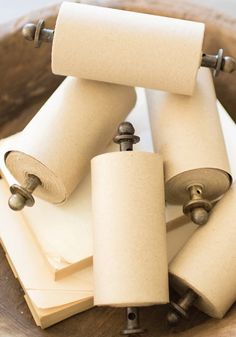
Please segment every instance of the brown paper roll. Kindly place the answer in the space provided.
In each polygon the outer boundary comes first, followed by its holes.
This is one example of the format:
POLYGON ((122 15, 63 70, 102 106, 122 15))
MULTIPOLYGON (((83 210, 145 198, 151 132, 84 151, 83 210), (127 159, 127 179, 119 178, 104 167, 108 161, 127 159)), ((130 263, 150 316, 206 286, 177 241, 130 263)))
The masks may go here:
POLYGON ((64 2, 60 9, 56 24, 52 50, 52 73, 63 75, 70 75, 83 78, 128 85, 159 89, 182 94, 192 94, 194 88, 196 76, 201 61, 204 30, 204 24, 170 18, 93 6, 64 2))
POLYGON ((169 203, 180 204, 185 203, 189 198, 187 188, 192 185, 202 185, 205 197, 209 200, 217 199, 229 189, 231 182, 230 170, 216 104, 216 99, 214 87, 210 70, 201 67, 198 75, 196 88, 193 96, 189 97, 150 90, 147 90, 147 97, 154 144, 155 150, 161 153, 164 159, 165 183, 166 199, 169 203))
POLYGON ((92 202, 94 222, 94 279, 95 291, 94 296, 96 305, 126 306, 141 306, 164 303, 168 302, 168 286, 166 240, 164 205, 163 167, 162 159, 158 154, 139 152, 116 152, 97 156, 92 161, 92 202))
POLYGON ((36 189, 34 194, 52 203, 60 203, 66 200, 87 172, 91 158, 105 148, 111 140, 115 133, 119 123, 124 120, 135 104, 136 96, 134 89, 129 87, 73 78, 67 78, 54 93, 24 130, 18 143, 6 157, 6 165, 14 177, 23 185, 27 173, 34 174, 41 180, 42 185, 36 189))
POLYGON ((236 219, 235 207, 236 201, 236 186, 235 183, 220 202, 215 206, 208 224, 197 229, 191 238, 170 265, 169 270, 173 277, 173 282, 182 294, 182 288, 191 287, 200 297, 196 305, 202 310, 211 316, 217 318, 222 318, 226 312, 235 301, 236 297, 236 225, 235 227, 236 219))

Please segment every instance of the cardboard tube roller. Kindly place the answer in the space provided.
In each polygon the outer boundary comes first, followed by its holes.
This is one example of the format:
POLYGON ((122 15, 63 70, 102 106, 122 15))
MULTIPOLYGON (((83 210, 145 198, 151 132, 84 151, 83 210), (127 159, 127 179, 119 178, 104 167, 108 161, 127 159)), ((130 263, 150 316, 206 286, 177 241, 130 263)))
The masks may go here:
POLYGON ((197 307, 209 315, 216 318, 222 318, 227 311, 236 300, 236 228, 235 224, 236 220, 235 208, 236 200, 236 185, 234 184, 231 188, 215 207, 207 225, 197 229, 190 239, 170 264, 169 269, 171 276, 172 283, 181 294, 185 292, 187 287, 192 289, 199 297, 196 303, 197 307))
POLYGON ((42 184, 35 191, 35 195, 53 203, 60 203, 66 200, 76 187, 87 172, 91 158, 102 151, 111 140, 115 133, 119 123, 124 120, 135 104, 136 100, 135 90, 130 87, 67 77, 23 131, 17 144, 6 155, 6 166, 20 184, 24 184, 27 175, 31 174, 39 178, 42 184))
POLYGON ((105 305, 127 307, 137 307, 164 303, 168 303, 168 286, 167 263, 165 218, 164 209, 163 159, 157 154, 141 152, 132 152, 128 151, 105 154, 95 157, 92 161, 92 203, 94 223, 94 282, 95 288, 94 299, 96 305, 105 305))
POLYGON ((163 155, 164 163, 166 200, 170 203, 175 204, 185 204, 189 199, 188 187, 196 185, 201 187, 205 198, 211 201, 219 198, 229 189, 231 182, 230 170, 222 132, 216 104, 216 97, 211 73, 209 69, 201 68, 198 74, 196 86, 193 96, 189 97, 151 90, 147 90, 147 98, 154 145, 155 150, 159 152, 163 155))
POLYGON ((54 74, 70 75, 82 78, 128 85, 158 89, 181 94, 192 95, 198 69, 201 63, 204 32, 204 24, 195 22, 108 8, 65 2, 61 6, 57 20, 53 39, 52 54, 52 70, 54 74))

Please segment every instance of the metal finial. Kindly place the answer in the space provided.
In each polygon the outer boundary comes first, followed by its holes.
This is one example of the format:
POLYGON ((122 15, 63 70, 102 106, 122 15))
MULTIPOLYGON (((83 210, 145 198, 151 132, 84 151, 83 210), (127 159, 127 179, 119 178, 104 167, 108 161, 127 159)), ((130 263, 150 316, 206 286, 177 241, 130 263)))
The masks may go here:
POLYGON ((34 205, 35 201, 32 195, 34 191, 41 183, 40 179, 34 175, 28 175, 25 182, 25 186, 22 187, 22 186, 15 184, 10 187, 10 190, 12 194, 10 198, 9 199, 8 204, 11 209, 15 211, 19 211, 23 209, 26 206, 31 207, 34 205))
POLYGON ((35 48, 39 48, 41 44, 41 42, 53 42, 54 30, 46 28, 43 27, 45 23, 43 19, 40 20, 39 20, 37 24, 29 23, 25 24, 22 30, 22 33, 26 40, 30 41, 34 41, 34 44, 35 48))
POLYGON ((139 142, 141 138, 135 135, 134 136, 135 130, 133 126, 130 122, 124 122, 120 124, 118 128, 118 135, 114 137, 113 141, 116 143, 120 144, 120 151, 132 151, 133 149, 133 144, 135 144, 139 142))
POLYGON ((230 73, 236 70, 236 60, 233 58, 229 56, 223 56, 223 49, 219 49, 217 54, 215 55, 204 54, 202 55, 202 59, 201 66, 210 68, 215 69, 213 73, 215 77, 219 75, 220 71, 230 73))
POLYGON ((188 189, 190 196, 190 201, 189 201, 183 206, 183 210, 184 214, 190 215, 192 221, 197 224, 199 225, 203 225, 207 223, 209 217, 209 213, 212 208, 212 203, 209 201, 203 198, 203 191, 202 187, 197 185, 193 185, 188 188, 188 189))
POLYGON ((198 297, 198 296, 193 290, 189 289, 188 290, 185 294, 177 303, 173 302, 170 302, 171 309, 167 316, 167 320, 169 325, 174 326, 178 324, 180 319, 183 318, 188 319, 188 311, 198 297))
POLYGON ((122 335, 141 334, 145 333, 147 331, 144 329, 140 328, 139 319, 139 309, 136 307, 130 307, 126 309, 126 316, 127 324, 126 329, 122 330, 121 333, 122 335))

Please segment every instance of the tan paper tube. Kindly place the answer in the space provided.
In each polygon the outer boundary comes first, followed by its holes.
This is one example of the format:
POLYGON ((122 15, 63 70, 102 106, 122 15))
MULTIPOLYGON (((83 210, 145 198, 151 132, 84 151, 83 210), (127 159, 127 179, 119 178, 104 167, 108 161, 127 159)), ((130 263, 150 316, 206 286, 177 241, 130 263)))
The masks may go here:
POLYGON ((181 293, 186 287, 194 290, 200 297, 196 304, 203 311, 209 315, 216 318, 222 318, 226 312, 236 300, 236 217, 235 209, 236 199, 236 187, 235 183, 220 202, 215 206, 208 224, 202 227, 198 228, 170 265, 169 269, 173 278, 173 282, 181 293))
POLYGON ((150 90, 146 90, 153 138, 154 148, 163 155, 164 163, 166 200, 170 203, 177 204, 182 204, 189 200, 189 194, 187 188, 192 185, 202 185, 205 199, 212 200, 216 199, 221 196, 229 189, 231 182, 230 170, 222 132, 216 104, 216 97, 211 73, 209 69, 201 68, 198 75, 195 92, 193 96, 189 97, 150 90))
POLYGON ((35 174, 41 181, 43 185, 36 189, 34 194, 52 203, 60 203, 66 200, 87 172, 91 158, 102 151, 111 140, 115 133, 119 123, 124 120, 135 104, 136 100, 135 90, 129 87, 68 77, 59 87, 24 130, 18 143, 6 157, 6 165, 14 177, 23 185, 26 174, 35 174))
POLYGON ((70 75, 82 78, 128 85, 151 88, 189 95, 193 92, 197 72, 201 62, 203 37, 204 37, 204 24, 182 20, 126 11, 94 6, 64 2, 60 9, 56 24, 52 50, 52 73, 63 75, 70 75))
POLYGON ((116 152, 97 156, 92 161, 92 203, 94 223, 94 281, 95 291, 94 296, 96 305, 126 306, 143 306, 164 303, 168 302, 168 286, 167 263, 165 218, 164 209, 164 198, 163 167, 162 158, 157 154, 141 152, 116 152))

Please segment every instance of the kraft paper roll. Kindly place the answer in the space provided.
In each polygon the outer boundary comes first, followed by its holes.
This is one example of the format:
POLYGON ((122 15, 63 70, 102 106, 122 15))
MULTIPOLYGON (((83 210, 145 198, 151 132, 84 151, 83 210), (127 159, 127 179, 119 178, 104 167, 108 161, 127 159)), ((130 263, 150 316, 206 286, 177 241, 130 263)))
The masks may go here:
POLYGON ((94 281, 95 291, 94 296, 96 305, 127 306, 143 306, 164 303, 168 303, 168 286, 167 263, 165 218, 164 209, 163 159, 157 154, 141 152, 116 152, 97 156, 92 161, 92 203, 94 223, 94 281))
POLYGON ((151 88, 189 95, 193 92, 197 72, 201 62, 203 37, 204 37, 204 24, 182 20, 114 9, 64 2, 60 9, 56 24, 52 50, 52 73, 63 75, 70 75, 82 78, 121 84, 151 88))
POLYGON ((216 318, 222 318, 227 311, 236 300, 236 225, 235 227, 236 219, 235 207, 236 201, 236 185, 234 184, 224 197, 215 207, 209 220, 207 225, 198 228, 170 265, 169 269, 175 285, 180 292, 189 287, 195 291, 200 297, 196 304, 200 309, 209 315, 216 318))
POLYGON ((224 194, 230 187, 232 179, 230 175, 230 170, 222 132, 216 104, 216 97, 211 73, 209 69, 201 68, 198 74, 195 92, 193 96, 189 97, 150 90, 146 90, 153 138, 154 148, 163 155, 164 163, 166 200, 170 203, 177 204, 185 203, 189 198, 188 187, 195 184, 203 186, 204 197, 209 200, 213 200, 218 198, 224 194))
POLYGON ((66 200, 87 172, 91 158, 102 151, 111 140, 116 132, 118 124, 124 120, 135 104, 136 98, 135 90, 129 87, 68 77, 59 87, 24 130, 18 142, 12 150, 6 157, 6 165, 14 177, 23 185, 27 173, 34 174, 41 180, 42 185, 35 190, 35 195, 53 203, 60 203, 66 200))

